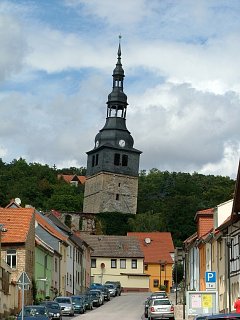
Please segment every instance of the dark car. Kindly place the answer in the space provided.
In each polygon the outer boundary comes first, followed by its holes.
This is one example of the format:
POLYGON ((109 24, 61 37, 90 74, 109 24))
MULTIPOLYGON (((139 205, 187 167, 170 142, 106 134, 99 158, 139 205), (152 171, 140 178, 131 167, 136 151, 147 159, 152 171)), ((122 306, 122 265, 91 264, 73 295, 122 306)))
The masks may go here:
POLYGON ((93 305, 94 306, 98 307, 102 305, 102 302, 101 297, 99 292, 95 291, 93 292, 87 292, 89 293, 86 293, 90 295, 92 299, 93 305))
POLYGON ((221 319, 219 320, 226 319, 236 319, 240 320, 240 314, 238 313, 221 313, 219 314, 204 314, 196 316, 195 316, 194 320, 216 320, 221 319))
POLYGON ((90 295, 92 294, 86 293, 82 295, 84 297, 85 301, 86 310, 92 310, 93 308, 93 297, 90 295))
POLYGON ((49 314, 52 319, 57 319, 61 320, 62 319, 62 315, 61 308, 59 304, 60 303, 58 303, 54 301, 43 301, 39 304, 42 305, 46 306, 47 309, 49 314))
POLYGON ((76 296, 71 296, 74 307, 75 313, 79 313, 81 314, 85 313, 86 310, 85 299, 84 297, 78 295, 76 296))
MULTIPOLYGON (((24 306, 23 311, 23 316, 24 320, 47 320, 51 319, 51 318, 45 305, 28 305, 28 306, 24 306)), ((22 318, 22 310, 21 310, 16 319, 19 320, 23 319, 22 318)))
POLYGON ((99 284, 93 283, 92 285, 91 283, 90 290, 95 289, 101 290, 103 292, 104 300, 109 301, 111 296, 110 297, 110 292, 107 287, 103 286, 105 285, 99 284))
POLYGON ((120 281, 106 281, 105 284, 112 284, 116 285, 117 289, 117 295, 120 296, 122 292, 122 289, 120 281))

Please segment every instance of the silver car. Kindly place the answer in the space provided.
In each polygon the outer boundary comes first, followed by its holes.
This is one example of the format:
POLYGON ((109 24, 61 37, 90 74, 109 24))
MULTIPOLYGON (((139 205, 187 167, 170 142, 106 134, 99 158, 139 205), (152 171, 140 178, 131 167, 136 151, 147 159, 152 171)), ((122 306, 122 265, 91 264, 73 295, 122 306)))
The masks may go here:
POLYGON ((62 315, 65 315, 74 316, 74 306, 71 297, 66 297, 61 296, 57 297, 53 300, 60 304, 62 315))
POLYGON ((169 299, 159 298, 154 298, 156 299, 151 299, 148 308, 148 318, 149 320, 156 319, 167 319, 174 320, 174 308, 172 304, 169 299))

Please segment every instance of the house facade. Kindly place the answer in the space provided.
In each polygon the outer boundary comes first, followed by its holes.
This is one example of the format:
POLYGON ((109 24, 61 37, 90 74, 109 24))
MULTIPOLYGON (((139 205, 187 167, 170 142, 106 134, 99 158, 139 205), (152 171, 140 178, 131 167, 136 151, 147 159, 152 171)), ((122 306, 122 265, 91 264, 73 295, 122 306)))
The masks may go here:
POLYGON ((127 235, 129 237, 136 237, 139 241, 142 250, 144 254, 144 273, 149 276, 149 288, 151 292, 157 291, 163 289, 170 293, 170 289, 172 286, 172 273, 174 262, 174 247, 171 235, 171 233, 167 232, 128 232, 127 235))
MULTIPOLYGON (((0 208, 0 220, 2 225, 6 228, 6 232, 1 237, 1 257, 11 269, 9 282, 16 284, 22 272, 26 272, 32 284, 34 277, 35 246, 35 209, 29 208, 7 207, 9 208, 0 208)), ((32 285, 24 292, 25 298, 25 303, 32 304, 32 285)), ((13 307, 19 310, 21 306, 21 290, 18 290, 18 296, 17 305, 13 307)), ((13 292, 13 302, 15 295, 13 292)))
POLYGON ((149 276, 144 273, 144 255, 140 247, 138 239, 134 237, 120 236, 90 235, 81 235, 81 237, 92 247, 93 251, 91 255, 91 283, 95 282, 104 284, 107 281, 120 281, 124 292, 133 291, 149 291, 149 276))

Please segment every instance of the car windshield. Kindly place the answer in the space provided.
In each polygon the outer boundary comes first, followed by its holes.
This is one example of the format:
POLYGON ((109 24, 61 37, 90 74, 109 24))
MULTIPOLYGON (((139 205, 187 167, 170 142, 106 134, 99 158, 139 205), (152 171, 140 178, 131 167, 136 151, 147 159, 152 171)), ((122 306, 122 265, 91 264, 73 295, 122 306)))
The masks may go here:
POLYGON ((59 303, 64 303, 71 304, 71 300, 68 298, 63 298, 59 297, 55 299, 57 300, 56 301, 59 303))
POLYGON ((76 302, 81 302, 82 298, 81 300, 81 297, 72 297, 72 301, 75 303, 76 302))
POLYGON ((54 302, 47 302, 45 303, 46 307, 53 309, 59 309, 60 307, 58 303, 54 302))
POLYGON ((155 299, 157 300, 153 300, 153 305, 170 305, 171 304, 169 300, 163 300, 157 299, 159 300, 155 299))
MULTIPOLYGON (((30 307, 25 307, 24 310, 24 316, 28 316, 32 317, 30 316, 39 317, 45 315, 46 315, 46 311, 45 307, 38 306, 34 307, 28 306, 30 307)), ((22 315, 22 313, 19 314, 22 315)))

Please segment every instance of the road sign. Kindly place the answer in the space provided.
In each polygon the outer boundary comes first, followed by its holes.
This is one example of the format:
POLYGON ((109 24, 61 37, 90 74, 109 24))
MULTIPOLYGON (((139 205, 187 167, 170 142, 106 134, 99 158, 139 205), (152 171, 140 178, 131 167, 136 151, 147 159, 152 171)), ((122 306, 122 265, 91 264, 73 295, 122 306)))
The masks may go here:
POLYGON ((214 271, 208 271, 210 272, 205 272, 205 279, 206 283, 212 283, 216 282, 216 272, 214 271))
POLYGON ((212 289, 210 290, 215 290, 216 288, 216 282, 206 282, 206 289, 208 290, 212 289))
POLYGON ((22 273, 19 278, 17 282, 18 285, 30 285, 31 283, 31 282, 26 272, 22 272, 22 273))

